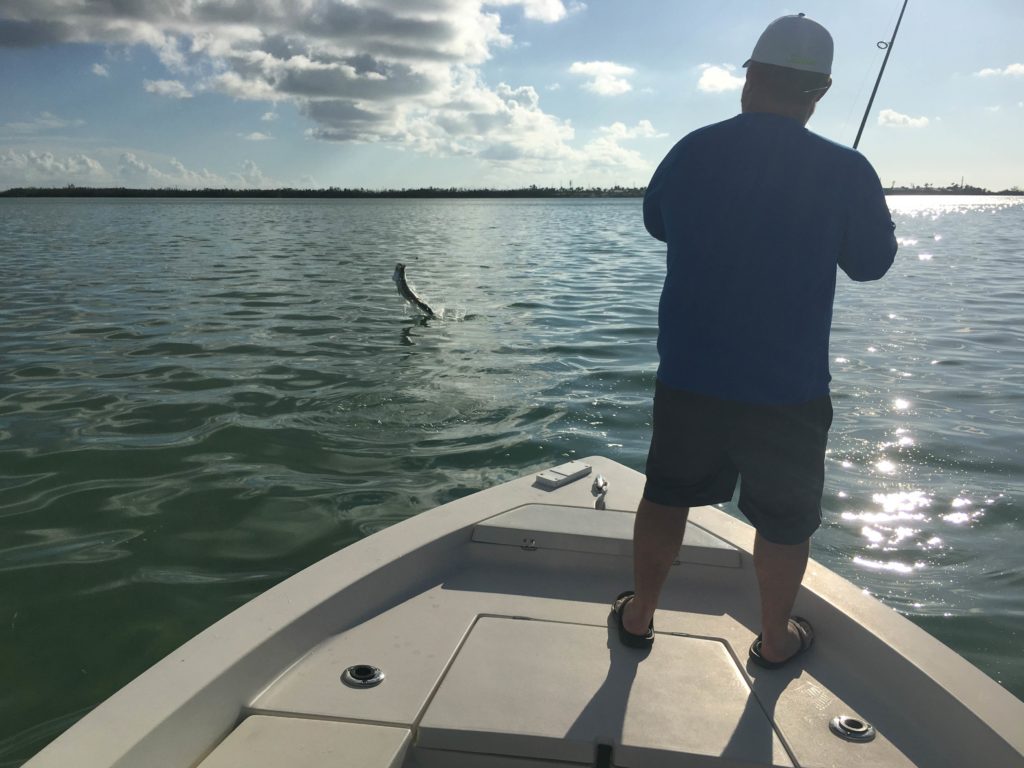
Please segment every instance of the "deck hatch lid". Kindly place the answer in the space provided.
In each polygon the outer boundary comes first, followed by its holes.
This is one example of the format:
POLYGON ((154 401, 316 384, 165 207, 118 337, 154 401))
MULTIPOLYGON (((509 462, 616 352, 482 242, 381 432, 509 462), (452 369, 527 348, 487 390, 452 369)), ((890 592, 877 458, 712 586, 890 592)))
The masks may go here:
POLYGON ((680 764, 680 757, 722 758, 721 765, 792 766, 781 743, 725 645, 715 640, 659 634, 649 655, 623 647, 614 640, 607 627, 499 617, 479 618, 426 711, 417 733, 418 748, 593 764, 596 744, 612 744, 615 765, 625 768, 658 768, 680 764))
MULTIPOLYGON (((473 541, 500 545, 613 555, 631 557, 634 514, 614 510, 542 504, 525 504, 477 524, 473 533, 473 541)), ((691 522, 687 526, 680 554, 680 562, 733 567, 740 567, 740 552, 729 543, 691 522)))
POLYGON ((282 765, 291 768, 318 768, 322 766, 343 764, 371 768, 399 768, 403 763, 411 738, 410 730, 360 723, 350 723, 287 717, 256 716, 247 717, 197 768, 277 768, 282 765))

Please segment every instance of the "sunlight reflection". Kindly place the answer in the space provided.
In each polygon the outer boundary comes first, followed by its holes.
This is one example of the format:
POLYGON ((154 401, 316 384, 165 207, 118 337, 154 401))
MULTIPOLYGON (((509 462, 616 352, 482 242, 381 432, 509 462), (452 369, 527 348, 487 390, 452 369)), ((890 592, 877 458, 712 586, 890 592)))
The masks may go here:
POLYGON ((923 568, 925 563, 915 562, 912 566, 896 561, 887 562, 867 559, 860 556, 854 556, 853 561, 856 564, 874 570, 886 570, 904 574, 909 573, 916 569, 923 568))
POLYGON ((888 493, 879 493, 873 494, 872 499, 876 504, 880 504, 885 512, 908 512, 927 507, 931 505, 931 498, 923 491, 917 490, 913 491, 900 491, 888 493))
MULTIPOLYGON (((975 211, 994 211, 1024 204, 1024 199, 1014 196, 988 196, 981 198, 973 196, 944 195, 940 197, 925 195, 891 195, 886 198, 890 211, 914 218, 918 217, 936 219, 946 214, 962 214, 975 211)), ((913 244, 906 239, 899 244, 913 244)), ((940 234, 933 239, 942 239, 940 234)))
MULTIPOLYGON (((959 495, 950 502, 950 506, 957 511, 951 512, 941 516, 942 521, 955 525, 964 525, 982 517, 984 513, 984 509, 976 509, 972 511, 965 508, 972 506, 973 502, 969 499, 959 495)), ((995 501, 986 499, 984 503, 989 504, 995 501)))
POLYGON ((917 529, 906 527, 897 527, 894 532, 893 538, 892 539, 893 543, 899 543, 905 540, 911 538, 918 533, 917 529))
MULTIPOLYGON (((860 523, 859 533, 864 537, 866 548, 873 550, 891 551, 904 550, 909 546, 926 551, 942 547, 942 540, 927 530, 927 523, 932 519, 925 510, 932 505, 932 498, 922 490, 873 493, 872 500, 882 510, 856 511, 846 511, 841 514, 842 520, 860 523), (912 523, 924 523, 924 527, 912 523), (925 541, 921 541, 925 536, 930 537, 925 541)), ((866 560, 859 564, 879 570, 890 570, 904 572, 910 568, 901 563, 890 563, 866 560)))
POLYGON ((916 513, 900 511, 898 512, 843 512, 841 516, 844 520, 858 520, 869 523, 885 523, 900 520, 911 520, 922 521, 926 519, 925 513, 916 513))
POLYGON ((862 535, 874 544, 881 544, 885 537, 881 532, 875 529, 866 526, 861 529, 862 535))

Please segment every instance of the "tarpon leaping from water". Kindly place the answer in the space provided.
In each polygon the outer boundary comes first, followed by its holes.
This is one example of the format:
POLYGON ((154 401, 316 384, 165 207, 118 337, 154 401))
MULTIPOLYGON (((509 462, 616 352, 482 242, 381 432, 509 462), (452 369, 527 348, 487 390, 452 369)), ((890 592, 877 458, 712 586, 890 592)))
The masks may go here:
POLYGON ((392 278, 396 284, 400 296, 421 312, 428 318, 437 318, 436 314, 425 301, 422 300, 408 284, 405 273, 406 265, 397 262, 392 278))

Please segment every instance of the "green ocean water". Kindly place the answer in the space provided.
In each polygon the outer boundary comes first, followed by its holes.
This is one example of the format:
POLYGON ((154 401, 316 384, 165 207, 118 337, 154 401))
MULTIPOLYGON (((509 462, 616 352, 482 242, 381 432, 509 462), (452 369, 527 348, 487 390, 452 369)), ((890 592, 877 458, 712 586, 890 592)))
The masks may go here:
MULTIPOLYGON (((643 231, 639 200, 30 200, 0 199, 0 766, 18 766, 92 707, 178 645, 260 592, 343 546, 428 508, 571 457, 602 453, 642 471, 650 430, 650 401, 656 367, 656 314, 665 250, 643 231), (408 312, 390 280, 395 261, 403 261, 418 292, 444 310, 442 320, 423 321, 408 312)), ((813 541, 813 556, 922 626, 1024 698, 1024 467, 1020 438, 1024 422, 1024 201, 1020 198, 890 198, 902 247, 890 275, 877 284, 853 284, 840 275, 831 348, 835 413, 827 465, 824 525, 813 541)))

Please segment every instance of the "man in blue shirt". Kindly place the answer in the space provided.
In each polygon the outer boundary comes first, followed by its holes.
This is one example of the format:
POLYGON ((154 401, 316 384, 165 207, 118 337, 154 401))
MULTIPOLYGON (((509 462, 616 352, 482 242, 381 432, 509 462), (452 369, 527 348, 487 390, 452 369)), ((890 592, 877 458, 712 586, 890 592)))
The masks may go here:
POLYGON ((679 549, 689 507, 729 501, 740 477, 739 507, 756 529, 754 561, 761 594, 762 632, 750 647, 750 660, 765 667, 778 667, 810 648, 814 632, 807 620, 790 615, 808 559, 809 537, 820 523, 825 447, 833 412, 829 395, 828 346, 837 267, 856 281, 878 280, 890 268, 897 248, 892 220, 876 173, 861 154, 813 134, 804 127, 831 84, 832 40, 825 28, 801 14, 776 19, 761 36, 748 63, 739 116, 689 133, 669 152, 651 179, 644 201, 644 222, 651 235, 667 243, 667 272, 659 308, 659 366, 654 405, 654 426, 643 499, 637 511, 634 535, 635 590, 621 594, 613 606, 624 643, 645 648, 653 642, 653 616, 662 585, 679 549))

